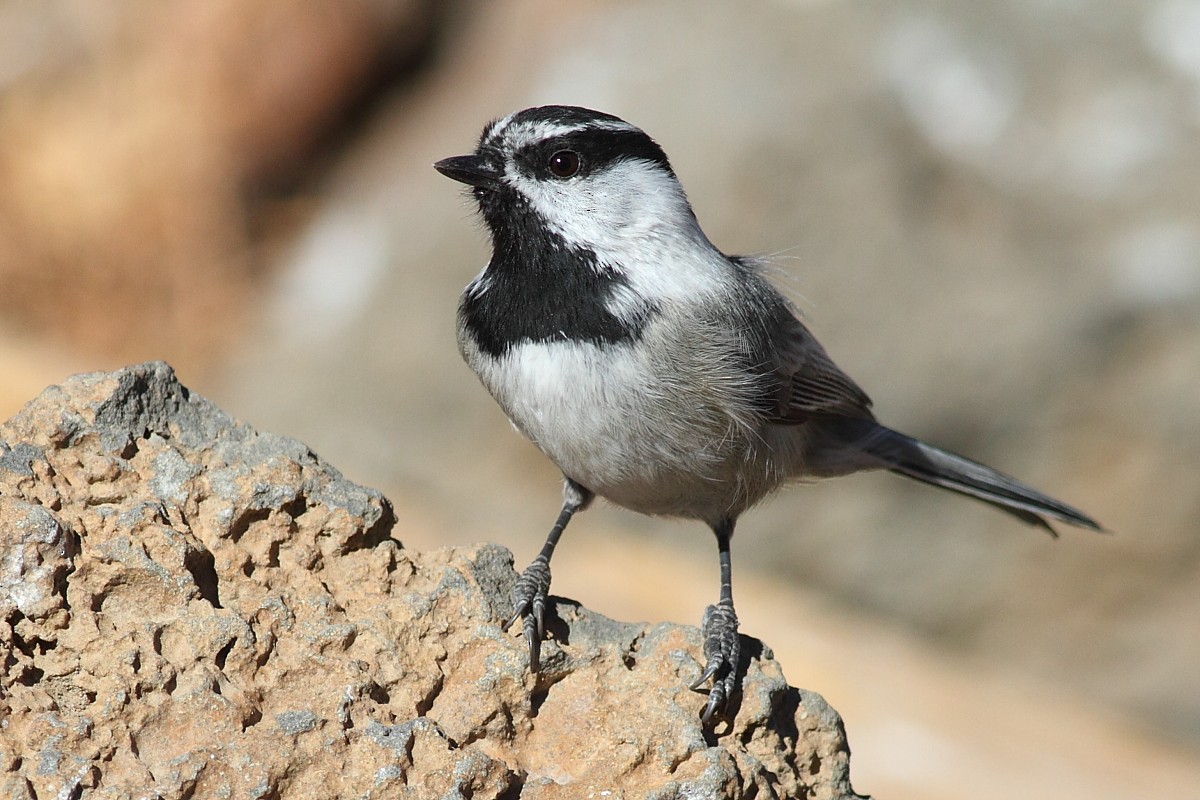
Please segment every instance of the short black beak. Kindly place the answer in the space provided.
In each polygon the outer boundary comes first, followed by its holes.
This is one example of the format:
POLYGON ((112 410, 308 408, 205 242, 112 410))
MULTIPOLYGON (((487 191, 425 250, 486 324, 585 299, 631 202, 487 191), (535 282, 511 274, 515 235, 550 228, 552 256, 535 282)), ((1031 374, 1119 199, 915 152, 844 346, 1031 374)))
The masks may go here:
POLYGON ((447 177, 473 187, 489 189, 499 188, 501 180, 501 173, 478 155, 466 155, 447 158, 434 163, 434 168, 447 177))

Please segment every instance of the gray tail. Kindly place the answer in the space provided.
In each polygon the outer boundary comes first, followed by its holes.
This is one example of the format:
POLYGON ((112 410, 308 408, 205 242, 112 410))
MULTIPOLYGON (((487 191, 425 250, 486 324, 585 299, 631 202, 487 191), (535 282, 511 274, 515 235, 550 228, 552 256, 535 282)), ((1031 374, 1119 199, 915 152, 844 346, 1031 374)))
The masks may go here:
POLYGON ((864 451, 882 460, 887 469, 919 481, 970 496, 1015 516, 1028 524, 1043 528, 1053 536, 1057 536, 1047 518, 1098 531, 1104 530, 1095 520, 1078 510, 1039 492, 1009 476, 982 464, 940 449, 874 423, 869 430, 858 431, 855 444, 864 451))

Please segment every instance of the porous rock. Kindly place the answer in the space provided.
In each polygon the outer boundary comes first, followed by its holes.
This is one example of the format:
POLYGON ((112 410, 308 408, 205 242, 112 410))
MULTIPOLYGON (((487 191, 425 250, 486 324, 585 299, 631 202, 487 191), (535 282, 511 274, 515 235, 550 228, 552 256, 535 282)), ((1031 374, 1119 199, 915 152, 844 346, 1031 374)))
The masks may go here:
POLYGON ((514 577, 511 553, 493 544, 414 553, 395 540, 393 508, 379 492, 350 483, 302 444, 242 425, 180 384, 167 364, 149 363, 114 372, 78 376, 45 391, 0 429, 0 795, 6 798, 220 797, 225 798, 581 798, 854 797, 848 778, 848 749, 839 717, 818 695, 789 687, 767 648, 747 638, 748 673, 732 720, 707 733, 696 715, 704 697, 685 688, 701 671, 700 634, 690 626, 617 623, 561 598, 553 603, 541 675, 531 676, 520 634, 500 631, 514 577))

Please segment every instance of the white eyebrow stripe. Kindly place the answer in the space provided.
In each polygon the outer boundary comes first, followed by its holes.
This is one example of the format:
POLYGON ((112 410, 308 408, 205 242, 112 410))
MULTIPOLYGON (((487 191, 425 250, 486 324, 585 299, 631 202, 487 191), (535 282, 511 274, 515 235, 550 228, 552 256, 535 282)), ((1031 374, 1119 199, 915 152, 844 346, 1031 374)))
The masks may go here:
POLYGON ((503 131, 510 125, 518 112, 513 112, 495 121, 490 127, 486 134, 484 141, 489 142, 493 141, 502 135, 503 131))
POLYGON ((640 130, 627 122, 612 120, 590 120, 586 122, 570 124, 549 121, 523 122, 513 125, 513 119, 511 115, 498 122, 487 138, 487 143, 493 143, 499 140, 506 140, 515 150, 521 145, 534 143, 589 130, 597 130, 619 132, 634 132, 640 130))

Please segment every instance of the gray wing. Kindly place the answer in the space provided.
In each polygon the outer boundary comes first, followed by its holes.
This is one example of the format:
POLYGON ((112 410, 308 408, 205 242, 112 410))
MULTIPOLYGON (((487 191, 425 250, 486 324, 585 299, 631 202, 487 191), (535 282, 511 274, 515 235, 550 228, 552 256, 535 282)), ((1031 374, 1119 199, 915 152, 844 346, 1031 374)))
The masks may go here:
POLYGON ((736 256, 729 259, 743 280, 743 302, 723 310, 723 314, 744 312, 743 330, 750 334, 751 351, 761 357, 753 369, 765 372, 760 390, 762 394, 760 409, 769 421, 778 424, 799 424, 814 418, 832 419, 843 418, 873 420, 870 397, 834 363, 814 336, 798 318, 790 303, 761 275, 764 263, 752 257, 736 256))
POLYGON ((785 424, 799 424, 813 418, 844 417, 873 420, 870 398, 853 380, 838 368, 813 335, 787 308, 779 316, 774 348, 773 381, 777 389, 771 415, 772 421, 785 424))

